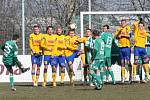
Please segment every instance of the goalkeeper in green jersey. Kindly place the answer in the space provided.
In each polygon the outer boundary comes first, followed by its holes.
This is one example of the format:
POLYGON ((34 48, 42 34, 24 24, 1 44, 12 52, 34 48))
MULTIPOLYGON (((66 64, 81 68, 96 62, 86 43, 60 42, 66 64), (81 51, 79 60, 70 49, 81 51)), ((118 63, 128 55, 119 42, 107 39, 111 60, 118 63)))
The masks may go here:
POLYGON ((90 68, 90 74, 92 77, 92 81, 95 85, 96 89, 102 89, 103 83, 101 80, 101 75, 100 71, 102 71, 104 66, 104 44, 103 40, 99 37, 99 31, 95 30, 93 31, 93 35, 95 39, 95 41, 93 51, 92 60, 92 64, 90 68))
POLYGON ((3 51, 3 62, 5 66, 10 73, 10 82, 11 90, 14 91, 17 89, 14 87, 14 81, 13 72, 13 68, 11 67, 15 66, 19 67, 19 68, 21 71, 23 73, 29 70, 31 68, 23 68, 22 64, 21 63, 18 59, 17 57, 18 51, 18 47, 16 43, 19 42, 19 35, 15 34, 14 34, 12 38, 12 39, 13 40, 7 41, 3 44, 1 48, 3 51))
MULTIPOLYGON (((106 70, 106 81, 108 81, 109 73, 111 76, 113 84, 116 84, 115 81, 113 70, 111 68, 111 50, 113 38, 113 36, 109 31, 109 26, 108 25, 104 25, 103 27, 103 31, 100 36, 103 41, 104 41, 105 45, 104 49, 105 61, 105 66, 107 67, 106 70)), ((102 77, 104 74, 103 70, 101 73, 102 77)), ((102 80, 103 82, 103 79, 102 80)))

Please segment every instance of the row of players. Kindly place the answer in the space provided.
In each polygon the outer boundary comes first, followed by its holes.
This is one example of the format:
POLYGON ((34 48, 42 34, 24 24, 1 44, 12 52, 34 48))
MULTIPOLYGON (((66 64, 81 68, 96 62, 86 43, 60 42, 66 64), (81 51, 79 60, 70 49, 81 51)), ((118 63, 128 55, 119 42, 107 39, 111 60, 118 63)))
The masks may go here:
MULTIPOLYGON (((99 37, 99 32, 93 31, 94 40, 93 38, 89 31, 92 31, 89 29, 85 30, 87 31, 85 38, 80 38, 75 35, 75 31, 74 30, 70 30, 67 35, 67 36, 62 35, 62 31, 60 27, 56 29, 56 33, 52 35, 52 27, 47 29, 47 31, 48 35, 45 35, 44 40, 43 38, 40 45, 44 53, 44 66, 45 64, 44 73, 44 79, 43 86, 45 86, 46 85, 47 69, 48 64, 50 63, 52 67, 52 70, 53 86, 56 86, 56 68, 59 64, 61 68, 61 83, 63 83, 64 78, 64 74, 65 58, 69 66, 69 71, 70 83, 73 84, 73 75, 74 77, 73 69, 73 65, 74 58, 81 54, 77 48, 81 42, 85 43, 85 58, 83 53, 81 56, 82 60, 85 70, 84 69, 85 78, 85 82, 86 80, 86 74, 89 65, 92 67, 89 67, 90 72, 89 77, 95 77, 94 70, 100 69, 100 74, 98 74, 99 78, 98 77, 98 81, 102 80, 101 84, 102 82, 103 84, 104 76, 104 66, 107 66, 106 74, 106 78, 107 80, 109 74, 110 74, 112 78, 113 84, 115 84, 115 81, 114 74, 111 68, 111 52, 112 42, 115 37, 118 40, 119 52, 120 57, 121 61, 121 82, 124 83, 125 79, 125 69, 127 65, 129 69, 129 83, 133 82, 132 81, 132 80, 136 80, 136 67, 139 66, 139 58, 141 58, 145 73, 145 80, 140 80, 145 82, 148 80, 149 72, 149 68, 148 64, 149 60, 145 49, 146 37, 150 37, 150 36, 146 31, 144 27, 144 23, 141 19, 140 21, 136 20, 133 24, 134 30, 133 28, 134 38, 134 63, 132 68, 132 66, 130 58, 131 58, 130 41, 130 35, 131 29, 129 25, 127 25, 126 20, 121 20, 121 24, 119 28, 118 28, 115 33, 113 38, 113 36, 109 31, 109 26, 104 24, 103 28, 103 32, 99 37), (99 42, 97 45, 95 41, 99 39, 99 38, 103 40, 104 44, 99 42), (47 54, 47 51, 53 53, 51 54, 47 54)), ((32 77, 34 85, 37 86, 38 79, 38 75, 40 74, 36 73, 36 79, 34 78, 35 72, 34 62, 33 64, 32 73, 32 77)), ((33 51, 31 44, 30 45, 32 52, 32 59, 34 59, 34 55, 39 55, 40 49, 37 53, 33 51)), ((34 27, 34 30, 38 30, 40 28, 38 27, 34 27)), ((33 33, 30 38, 30 41, 32 38, 33 33)), ((89 78, 91 82, 93 78, 89 78)), ((34 32, 34 36, 35 34, 37 32, 34 32)), ((38 68, 37 73, 39 70, 38 68)))
MULTIPOLYGON (((84 64, 84 70, 85 82, 86 80, 86 76, 89 75, 90 82, 94 83, 96 87, 96 89, 101 89, 103 85, 104 75, 104 71, 105 65, 107 67, 106 74, 106 78, 107 80, 109 74, 110 74, 112 78, 113 84, 115 84, 115 81, 114 74, 111 68, 111 51, 112 43, 115 38, 118 39, 119 53, 121 61, 121 79, 122 83, 124 83, 125 77, 125 66, 127 65, 129 69, 129 82, 132 82, 132 79, 135 79, 136 73, 136 67, 139 66, 139 58, 141 58, 144 69, 146 76, 145 80, 146 82, 148 80, 149 72, 148 62, 149 60, 145 49, 145 45, 146 37, 150 37, 150 35, 146 33, 143 21, 138 21, 136 20, 133 25, 134 27, 134 63, 133 67, 132 67, 130 59, 131 54, 130 45, 130 33, 131 29, 129 25, 127 25, 126 20, 121 20, 121 24, 120 26, 115 33, 114 36, 109 32, 109 28, 108 24, 103 26, 103 31, 99 37, 100 32, 95 30, 93 32, 92 31, 93 35, 92 37, 91 30, 92 29, 87 29, 86 32, 86 36, 82 38, 79 37, 75 35, 75 29, 71 29, 69 30, 67 35, 66 36, 62 34, 62 29, 59 27, 56 28, 56 31, 54 35, 53 28, 54 27, 48 26, 46 30, 47 33, 45 34, 40 33, 40 27, 36 24, 33 29, 33 33, 30 34, 29 43, 31 51, 32 71, 31 70, 33 84, 34 86, 38 86, 38 81, 40 72, 40 68, 42 61, 42 57, 44 54, 44 81, 42 85, 45 87, 46 86, 47 78, 47 70, 49 63, 52 67, 52 70, 53 86, 56 86, 56 69, 58 65, 61 67, 61 83, 64 84, 65 63, 65 59, 69 67, 68 73, 69 75, 70 80, 70 84, 74 85, 74 83, 73 76, 74 78, 73 66, 74 58, 79 57, 77 56, 81 55, 83 66, 84 64), (85 43, 85 48, 83 53, 83 51, 78 49, 78 47, 80 43, 85 43), (37 70, 35 72, 35 70, 37 66, 37 70), (88 69, 89 71, 91 73, 88 73, 88 69), (132 68, 133 70, 133 75, 132 72, 132 68)), ((16 43, 19 39, 18 35, 14 35, 12 40, 10 41, 6 41, 4 45, 2 48, 4 52, 3 58, 3 62, 10 73, 10 82, 12 90, 15 90, 13 80, 12 66, 16 64, 20 68, 22 72, 26 72, 30 68, 23 68, 22 65, 17 58, 17 47, 16 43)))

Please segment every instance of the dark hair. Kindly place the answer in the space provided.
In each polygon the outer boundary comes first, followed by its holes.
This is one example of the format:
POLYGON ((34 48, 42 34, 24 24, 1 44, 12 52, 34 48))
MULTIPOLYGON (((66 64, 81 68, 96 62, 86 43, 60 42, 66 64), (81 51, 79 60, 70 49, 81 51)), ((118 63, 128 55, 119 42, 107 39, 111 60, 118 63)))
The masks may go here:
POLYGON ((16 40, 19 39, 19 35, 18 34, 14 34, 12 38, 12 40, 16 40))
POLYGON ((121 22, 126 21, 126 19, 122 19, 121 22))
POLYGON ((144 27, 145 25, 144 21, 139 21, 139 24, 143 24, 144 27))
POLYGON ((76 32, 75 31, 75 29, 70 29, 68 32, 68 34, 72 31, 76 32))
POLYGON ((40 26, 36 24, 36 25, 33 26, 33 28, 37 28, 36 27, 40 28, 40 26))
POLYGON ((107 27, 107 29, 109 29, 109 25, 105 24, 107 25, 103 25, 103 27, 107 27))
POLYGON ((93 30, 92 34, 95 36, 99 36, 99 31, 97 30, 93 30))
POLYGON ((91 28, 86 28, 86 30, 88 30, 92 31, 91 28))
POLYGON ((49 28, 50 28, 54 29, 53 28, 52 26, 47 26, 46 29, 46 33, 49 28))

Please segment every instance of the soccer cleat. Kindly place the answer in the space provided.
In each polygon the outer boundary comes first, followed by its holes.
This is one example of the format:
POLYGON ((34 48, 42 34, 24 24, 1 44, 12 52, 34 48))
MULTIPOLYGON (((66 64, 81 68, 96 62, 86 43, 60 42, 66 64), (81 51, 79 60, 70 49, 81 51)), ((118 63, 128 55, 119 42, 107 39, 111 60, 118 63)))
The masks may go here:
POLYGON ((147 83, 147 81, 145 80, 140 80, 140 83, 147 83))
POLYGON ((146 78, 144 80, 148 82, 149 81, 148 77, 144 77, 146 78))
POLYGON ((42 85, 42 87, 46 87, 46 82, 43 82, 42 85))
POLYGON ((61 86, 64 86, 64 82, 61 82, 61 86))
POLYGON ((122 85, 125 81, 125 78, 123 77, 121 80, 122 85))
POLYGON ((112 84, 115 85, 116 85, 116 81, 113 81, 112 84))
POLYGON ((133 77, 132 81, 136 81, 136 76, 133 76, 133 77))
POLYGON ((21 68, 21 72, 24 73, 25 73, 25 72, 30 70, 30 67, 26 68, 21 68))
POLYGON ((110 80, 106 79, 106 83, 110 82, 108 81, 110 80))
POLYGON ((90 87, 91 85, 92 87, 96 85, 92 84, 94 83, 90 83, 90 87))
POLYGON ((96 80, 95 81, 95 89, 97 90, 101 90, 103 86, 104 85, 100 82, 96 80))
POLYGON ((130 76, 128 83, 131 84, 132 84, 132 78, 130 76))
POLYGON ((74 81, 72 79, 70 82, 71 87, 72 86, 74 86, 74 81))
POLYGON ((33 85, 36 87, 38 86, 38 82, 35 81, 33 85))
POLYGON ((56 87, 56 82, 53 82, 53 87, 56 87))
POLYGON ((16 87, 15 89, 14 85, 11 89, 12 91, 16 91, 16 87))

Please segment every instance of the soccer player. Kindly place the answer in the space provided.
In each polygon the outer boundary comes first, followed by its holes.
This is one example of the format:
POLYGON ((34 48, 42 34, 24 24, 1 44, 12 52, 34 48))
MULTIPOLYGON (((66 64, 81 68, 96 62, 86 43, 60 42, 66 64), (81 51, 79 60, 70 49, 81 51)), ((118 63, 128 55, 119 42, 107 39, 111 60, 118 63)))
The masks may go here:
POLYGON ((66 60, 68 64, 69 70, 68 75, 69 73, 70 83, 73 87, 74 85, 74 76, 73 65, 74 59, 78 57, 79 55, 79 49, 78 51, 79 42, 76 40, 78 40, 78 36, 75 35, 75 30, 74 29, 70 29, 68 32, 68 35, 66 37, 66 48, 65 52, 66 60))
POLYGON ((133 82, 132 81, 132 67, 130 59, 131 55, 130 44, 130 31, 131 29, 129 25, 128 26, 125 19, 123 19, 122 21, 121 19, 121 24, 119 28, 117 30, 115 34, 116 38, 118 39, 119 45, 118 45, 120 49, 120 53, 121 65, 121 82, 124 83, 125 79, 125 68, 127 67, 129 70, 129 83, 133 82))
POLYGON ((55 34, 53 34, 53 28, 52 26, 48 26, 46 30, 47 34, 45 34, 41 42, 41 46, 43 50, 44 56, 44 81, 42 85, 44 87, 46 86, 47 78, 47 73, 48 65, 51 65, 52 69, 53 86, 56 86, 56 68, 54 62, 54 57, 56 54, 56 49, 57 51, 56 46, 56 39, 57 39, 55 34))
POLYGON ((150 34, 146 33, 146 31, 144 27, 144 23, 141 19, 141 21, 137 22, 139 21, 135 21, 133 25, 134 25, 134 65, 133 70, 134 68, 133 72, 134 78, 136 77, 136 68, 139 64, 139 59, 142 59, 142 64, 144 68, 145 74, 146 74, 145 76, 145 80, 141 80, 141 82, 146 82, 148 81, 149 73, 149 69, 148 62, 149 64, 149 59, 147 55, 147 53, 145 47, 146 41, 146 37, 150 37, 150 34))
MULTIPOLYGON (((89 67, 91 66, 89 66, 91 63, 92 54, 92 50, 94 46, 94 38, 93 40, 91 29, 87 28, 86 31, 86 36, 83 38, 87 38, 85 39, 84 48, 85 57, 83 57, 85 59, 82 59, 83 64, 84 72, 84 81, 87 85, 87 80, 88 82, 87 77, 89 77, 89 83, 91 83, 91 79, 89 75, 89 67)), ((82 58, 82 54, 81 57, 82 58)))
POLYGON ((93 80, 92 80, 94 83, 97 90, 102 89, 103 83, 101 80, 101 73, 100 72, 104 69, 101 67, 104 67, 104 46, 105 46, 103 41, 99 36, 99 31, 95 30, 93 32, 94 39, 95 37, 94 50, 94 55, 92 57, 93 62, 92 63, 90 70, 90 75, 91 75, 93 80))
POLYGON ((7 41, 3 44, 1 49, 3 50, 3 62, 8 71, 9 71, 10 75, 9 77, 10 81, 10 86, 12 91, 15 91, 16 89, 14 86, 14 81, 13 72, 13 68, 11 67, 15 66, 19 67, 19 68, 21 71, 23 73, 29 70, 31 68, 23 68, 23 66, 20 61, 19 61, 17 57, 18 53, 18 49, 17 42, 19 42, 19 35, 15 34, 14 34, 12 38, 12 40, 8 41, 7 41))
POLYGON ((38 81, 40 73, 40 67, 42 63, 42 50, 40 45, 41 43, 42 37, 43 39, 43 35, 44 34, 40 33, 40 26, 36 25, 33 27, 33 30, 34 32, 30 34, 29 40, 29 44, 31 51, 31 55, 32 69, 31 73, 32 77, 33 86, 38 86, 38 81), (35 72, 35 70, 37 66, 37 70, 35 72), (35 77, 36 75, 36 79, 35 77))
POLYGON ((56 42, 57 48, 57 52, 55 58, 54 56, 54 61, 56 62, 54 62, 56 67, 59 65, 61 72, 61 85, 65 84, 64 83, 65 71, 65 51, 66 47, 65 40, 65 35, 63 35, 61 27, 57 27, 56 30, 57 38, 56 42))
MULTIPOLYGON (((111 50, 113 38, 113 36, 109 31, 109 26, 108 25, 104 25, 103 27, 103 31, 100 36, 103 41, 104 41, 105 45, 104 51, 105 59, 105 66, 107 67, 106 70, 106 81, 108 81, 109 73, 111 75, 112 81, 114 85, 116 84, 113 71, 111 68, 111 50)), ((101 71, 102 81, 103 82, 104 78, 103 80, 104 72, 105 71, 101 71)))

